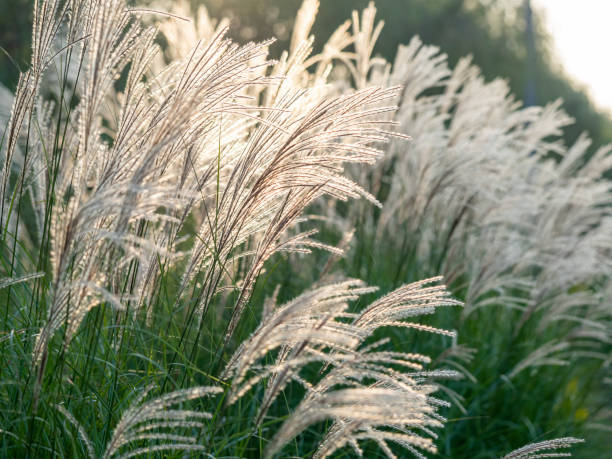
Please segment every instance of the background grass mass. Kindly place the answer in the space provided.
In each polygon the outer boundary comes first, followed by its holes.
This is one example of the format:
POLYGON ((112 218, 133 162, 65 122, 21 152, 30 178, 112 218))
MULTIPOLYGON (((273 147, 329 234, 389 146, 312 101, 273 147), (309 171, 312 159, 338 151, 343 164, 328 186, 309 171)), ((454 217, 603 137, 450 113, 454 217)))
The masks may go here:
MULTIPOLYGON (((373 4, 364 5, 333 32, 327 23, 333 10, 315 0, 294 3, 290 22, 271 1, 241 21, 233 2, 209 5, 222 20, 211 19, 206 9, 182 1, 138 7, 119 0, 45 0, 33 4, 30 64, 24 65, 23 39, 6 41, 22 73, 1 67, 9 89, 0 86, 1 157, 0 262, 0 455, 7 457, 353 457, 435 456, 532 458, 545 453, 604 458, 610 448, 612 239, 610 155, 607 121, 600 117, 592 139, 580 133, 558 102, 526 107, 511 94, 523 83, 491 78, 490 69, 480 70, 461 48, 437 48, 431 22, 414 20, 426 39, 386 36, 373 4)), ((477 22, 488 10, 451 2, 414 2, 424 19, 456 13, 477 37, 496 22, 477 22)), ((515 30, 499 24, 498 40, 506 40, 515 30)), ((381 2, 383 17, 393 23, 389 2, 381 2)))

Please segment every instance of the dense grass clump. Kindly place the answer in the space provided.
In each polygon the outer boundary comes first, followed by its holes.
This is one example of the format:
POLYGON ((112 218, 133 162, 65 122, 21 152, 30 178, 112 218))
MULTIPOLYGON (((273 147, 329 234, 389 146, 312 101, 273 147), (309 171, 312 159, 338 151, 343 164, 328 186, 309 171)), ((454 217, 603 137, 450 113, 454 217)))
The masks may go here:
POLYGON ((557 105, 521 109, 501 81, 485 82, 467 59, 451 70, 439 50, 415 40, 400 49, 393 66, 372 54, 381 29, 373 4, 337 29, 319 54, 313 55, 310 32, 318 7, 317 0, 305 0, 297 16, 290 47, 277 62, 267 59, 269 42, 238 44, 226 38, 226 21, 214 22, 201 8, 192 22, 182 2, 169 13, 129 7, 121 0, 49 0, 35 3, 31 67, 21 75, 15 94, 0 92, 1 143, 0 328, 0 454, 7 457, 262 456, 396 455, 474 457, 539 457, 587 440, 578 452, 601 452, 605 445, 597 432, 609 429, 610 293, 610 185, 602 177, 612 164, 607 146, 586 159, 587 136, 567 148, 557 138, 568 121, 557 105))

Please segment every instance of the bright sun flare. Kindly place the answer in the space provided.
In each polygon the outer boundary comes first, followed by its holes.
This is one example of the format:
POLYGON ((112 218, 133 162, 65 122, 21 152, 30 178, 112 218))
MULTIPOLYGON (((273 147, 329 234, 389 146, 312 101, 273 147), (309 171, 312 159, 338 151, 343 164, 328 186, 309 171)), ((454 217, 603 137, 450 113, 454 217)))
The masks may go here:
POLYGON ((609 46, 612 41, 612 28, 610 23, 612 16, 612 1, 606 0, 583 0, 579 2, 575 0, 534 0, 534 7, 545 9, 545 22, 554 40, 555 51, 567 72, 579 83, 586 85, 594 101, 601 108, 612 112, 612 62, 609 51, 609 46))

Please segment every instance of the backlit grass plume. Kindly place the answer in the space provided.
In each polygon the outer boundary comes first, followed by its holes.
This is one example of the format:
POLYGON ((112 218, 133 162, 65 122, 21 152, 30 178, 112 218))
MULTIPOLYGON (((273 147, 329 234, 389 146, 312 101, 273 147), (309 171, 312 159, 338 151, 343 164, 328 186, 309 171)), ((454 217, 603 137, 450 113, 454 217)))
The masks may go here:
MULTIPOLYGON (((206 450, 203 446, 197 444, 195 436, 173 433, 182 429, 202 429, 206 426, 200 420, 212 418, 209 413, 198 411, 179 409, 168 409, 175 405, 222 391, 219 387, 196 387, 172 392, 145 402, 143 402, 153 387, 148 387, 135 399, 124 413, 116 426, 104 452, 100 457, 106 458, 117 457, 126 458, 163 451, 178 450, 192 452, 206 450), (158 444, 139 447, 136 445, 159 440, 158 444)), ((77 430, 80 438, 85 445, 88 455, 92 458, 96 458, 93 445, 83 428, 67 409, 60 405, 56 407, 77 430)))
POLYGON ((583 442, 583 440, 570 437, 566 437, 529 444, 517 449, 506 455, 503 459, 532 459, 544 457, 568 457, 572 454, 568 452, 553 451, 556 450, 569 448, 574 444, 583 442))
POLYGON ((292 380, 305 386, 306 394, 301 403, 276 434, 265 454, 272 457, 285 444, 311 424, 330 418, 335 421, 314 457, 325 457, 348 443, 360 454, 359 441, 369 439, 375 441, 387 456, 395 457, 385 442, 395 442, 419 456, 417 448, 435 452, 436 448, 431 438, 422 437, 417 431, 436 437, 429 427, 441 427, 444 419, 437 414, 437 407, 448 404, 428 395, 438 389, 427 382, 428 378, 457 377, 454 371, 425 371, 423 366, 431 360, 424 355, 380 350, 385 342, 365 343, 379 327, 400 326, 444 333, 445 332, 400 319, 431 313, 436 307, 460 304, 450 298, 442 285, 426 287, 438 278, 405 286, 385 296, 358 313, 349 313, 347 301, 373 291, 355 280, 334 284, 306 293, 285 305, 277 307, 263 318, 261 324, 249 339, 237 350, 226 369, 224 376, 233 378, 229 403, 233 403, 264 377, 269 380, 257 418, 260 423, 272 403, 292 380), (312 364, 319 364, 321 371, 318 383, 303 375, 312 364), (258 362, 269 352, 276 349, 277 354, 273 364, 261 366, 258 362), (254 370, 255 376, 246 378, 248 369, 254 370))

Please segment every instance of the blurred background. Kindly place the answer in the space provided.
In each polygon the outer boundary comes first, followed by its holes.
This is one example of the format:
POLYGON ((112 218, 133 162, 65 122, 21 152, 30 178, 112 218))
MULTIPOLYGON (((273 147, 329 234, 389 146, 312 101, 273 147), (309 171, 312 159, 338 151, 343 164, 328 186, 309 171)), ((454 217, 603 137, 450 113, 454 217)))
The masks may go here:
MULTIPOLYGON (((565 131, 566 141, 572 142, 582 130, 589 132, 595 146, 612 142, 612 85, 608 85, 612 67, 606 53, 612 34, 606 23, 612 12, 612 2, 608 0, 446 0, 377 0, 378 18, 385 21, 385 28, 378 42, 376 52, 392 60, 399 44, 408 42, 413 35, 419 35, 425 43, 438 45, 449 57, 451 65, 461 57, 470 54, 488 79, 500 76, 507 79, 515 95, 529 105, 541 105, 559 98, 564 99, 564 108, 577 121, 565 131)), ((293 20, 302 0, 192 0, 194 6, 204 3, 212 17, 229 17, 232 23, 231 35, 239 41, 258 40, 274 36, 279 40, 271 52, 276 53, 288 46, 293 20)), ((14 90, 19 68, 27 67, 29 58, 32 0, 0 0, 0 82, 14 90)), ((321 46, 337 26, 349 18, 352 10, 365 8, 369 0, 322 0, 319 15, 313 31, 318 40, 315 45, 321 46)))

